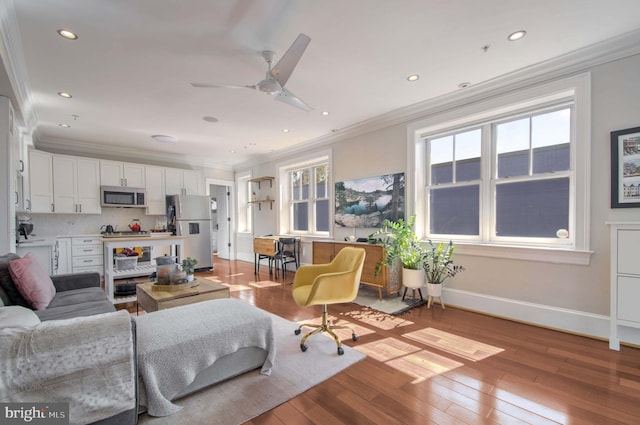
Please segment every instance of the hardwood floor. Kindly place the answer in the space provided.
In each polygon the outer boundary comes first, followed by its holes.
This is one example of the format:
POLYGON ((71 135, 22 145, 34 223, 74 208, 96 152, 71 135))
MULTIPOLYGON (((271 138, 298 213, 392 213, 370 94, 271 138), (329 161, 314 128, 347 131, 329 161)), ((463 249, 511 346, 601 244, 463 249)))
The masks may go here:
MULTIPOLYGON (((389 316, 352 304, 329 305, 329 313, 337 319, 355 324, 361 339, 354 343, 346 332, 344 343, 366 353, 367 358, 299 396, 249 422, 254 425, 300 424, 640 424, 640 349, 624 347, 618 352, 609 350, 606 342, 536 327, 449 307, 444 310, 437 304, 428 309, 424 306, 398 316, 389 316)), ((300 308, 291 299, 292 272, 272 286, 266 267, 262 267, 259 277, 254 275, 252 263, 216 259, 214 273, 198 273, 198 278, 214 278, 231 285, 231 295, 295 322, 320 317, 321 308, 300 308)), ((312 349, 314 336, 306 343, 312 349)))

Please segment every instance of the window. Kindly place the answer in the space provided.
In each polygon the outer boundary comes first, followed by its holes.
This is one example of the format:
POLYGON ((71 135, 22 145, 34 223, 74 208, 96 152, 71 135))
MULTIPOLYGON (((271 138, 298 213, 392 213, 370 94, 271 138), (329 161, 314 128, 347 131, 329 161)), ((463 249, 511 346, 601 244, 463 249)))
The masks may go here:
POLYGON ((329 233, 329 210, 328 187, 328 164, 322 164, 288 172, 291 189, 291 220, 293 232, 316 233, 329 233))
POLYGON ((252 233, 252 209, 250 201, 251 187, 251 174, 244 174, 237 177, 237 182, 238 194, 237 198, 238 202, 238 232, 243 233, 252 233))
POLYGON ((294 234, 328 236, 330 231, 330 191, 331 193, 329 154, 290 164, 280 166, 281 197, 280 232, 294 234))
POLYGON ((426 138, 428 156, 426 167, 429 171, 428 200, 429 233, 431 237, 459 237, 494 242, 522 242, 552 244, 569 244, 571 180, 570 160, 571 150, 571 105, 564 105, 550 110, 546 109, 487 122, 479 127, 426 138), (482 228, 482 206, 489 204, 491 221, 487 233, 482 228), (492 145, 483 150, 483 143, 492 145), (483 168, 490 171, 483 174, 483 168))
POLYGON ((460 252, 479 255, 581 264, 589 264, 589 195, 590 133, 589 74, 585 74, 528 88, 492 96, 440 113, 436 113, 409 125, 409 133, 414 135, 408 146, 410 186, 415 200, 412 213, 417 215, 416 229, 422 237, 437 240, 451 239, 460 244, 460 252))

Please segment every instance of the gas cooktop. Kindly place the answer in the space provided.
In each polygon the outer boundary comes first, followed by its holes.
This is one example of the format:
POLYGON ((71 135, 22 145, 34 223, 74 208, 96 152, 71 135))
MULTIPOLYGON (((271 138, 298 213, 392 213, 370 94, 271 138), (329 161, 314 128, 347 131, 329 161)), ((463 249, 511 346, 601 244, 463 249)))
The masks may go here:
POLYGON ((136 237, 149 237, 151 232, 147 231, 119 231, 117 232, 108 233, 104 233, 101 235, 105 238, 115 238, 136 237))

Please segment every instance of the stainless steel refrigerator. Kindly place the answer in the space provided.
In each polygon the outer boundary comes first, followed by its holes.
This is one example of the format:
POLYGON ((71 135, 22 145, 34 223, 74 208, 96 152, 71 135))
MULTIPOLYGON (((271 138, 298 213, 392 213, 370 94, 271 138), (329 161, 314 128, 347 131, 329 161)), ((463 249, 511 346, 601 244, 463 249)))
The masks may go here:
POLYGON ((191 195, 171 195, 166 197, 167 203, 167 218, 168 230, 178 236, 186 236, 187 238, 184 242, 184 252, 181 253, 182 258, 190 257, 197 259, 196 270, 208 270, 213 268, 212 246, 212 234, 211 209, 209 197, 205 196, 191 195))

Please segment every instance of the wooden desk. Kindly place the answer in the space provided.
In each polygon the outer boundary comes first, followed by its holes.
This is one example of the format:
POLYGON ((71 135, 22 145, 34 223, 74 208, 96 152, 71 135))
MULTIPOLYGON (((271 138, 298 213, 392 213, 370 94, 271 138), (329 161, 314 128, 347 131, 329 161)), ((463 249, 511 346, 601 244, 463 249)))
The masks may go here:
MULTIPOLYGON (((273 236, 264 236, 254 237, 253 241, 254 257, 254 273, 259 273, 259 261, 262 259, 269 258, 269 274, 273 274, 272 263, 275 259, 275 256, 279 248, 279 238, 289 238, 293 237, 297 239, 297 247, 296 252, 298 265, 300 262, 299 258, 300 254, 300 241, 299 237, 288 235, 275 235, 273 236)), ((277 276, 277 269, 276 274, 277 276)))
POLYGON ((151 312, 174 307, 190 304, 197 302, 222 298, 229 298, 230 294, 229 287, 221 284, 199 280, 200 285, 175 291, 166 291, 158 290, 153 288, 153 283, 144 283, 136 285, 137 304, 147 312, 151 312))

